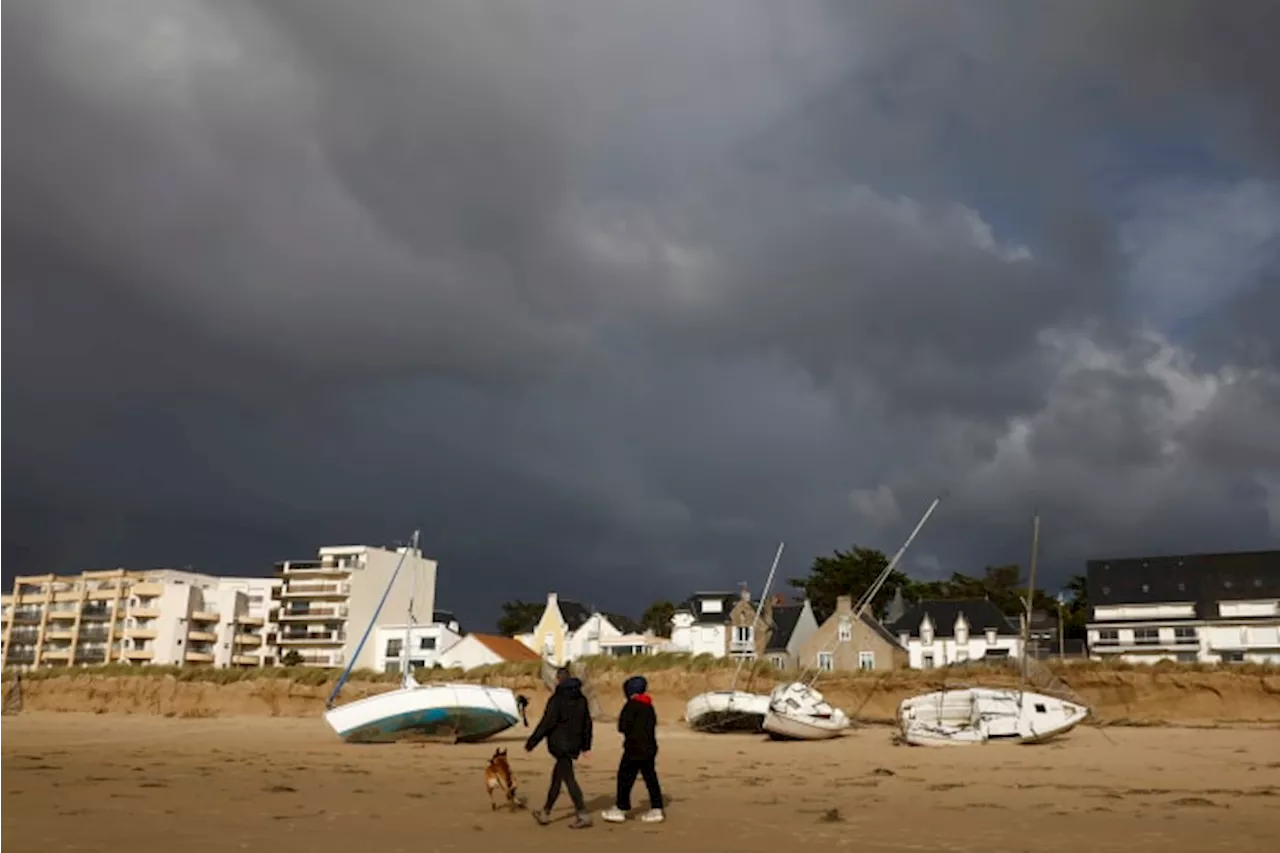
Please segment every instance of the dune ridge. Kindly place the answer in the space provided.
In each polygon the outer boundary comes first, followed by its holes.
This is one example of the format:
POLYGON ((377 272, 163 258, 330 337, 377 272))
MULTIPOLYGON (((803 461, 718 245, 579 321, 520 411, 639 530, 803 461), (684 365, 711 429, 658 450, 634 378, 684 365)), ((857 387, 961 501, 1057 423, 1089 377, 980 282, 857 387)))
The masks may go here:
MULTIPOLYGON (((334 681, 320 682, 314 672, 298 678, 283 676, 248 678, 222 683, 177 675, 128 675, 87 670, 71 673, 22 680, 24 710, 189 717, 259 716, 282 717, 314 717, 320 714, 334 681)), ((1111 669, 1067 664, 1053 668, 1058 677, 1094 708, 1094 722, 1105 725, 1141 725, 1280 724, 1280 672, 1221 669, 1111 669)), ((831 701, 862 723, 892 722, 900 700, 922 692, 967 684, 1017 686, 1017 674, 1007 671, 956 672, 899 670, 892 672, 824 675, 816 685, 831 701)), ((685 702, 697 693, 730 687, 734 674, 722 668, 697 670, 677 668, 645 672, 660 715, 669 722, 681 719, 685 702)), ((483 674, 483 683, 510 688, 529 696, 537 712, 546 692, 540 680, 529 671, 504 672, 500 669, 483 674)), ((590 679, 608 710, 614 698, 621 704, 621 685, 629 673, 621 668, 590 674, 590 679)), ((349 680, 340 697, 342 703, 395 688, 394 679, 361 680, 349 680)), ((739 680, 738 689, 766 692, 788 676, 771 672, 739 680)), ((436 673, 431 677, 475 681, 455 674, 436 673)))

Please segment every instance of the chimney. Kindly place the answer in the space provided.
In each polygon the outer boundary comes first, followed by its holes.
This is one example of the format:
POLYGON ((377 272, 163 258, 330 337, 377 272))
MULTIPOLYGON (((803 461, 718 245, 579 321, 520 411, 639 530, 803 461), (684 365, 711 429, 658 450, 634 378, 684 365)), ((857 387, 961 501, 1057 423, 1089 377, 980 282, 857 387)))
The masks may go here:
POLYGON ((547 607, 553 607, 558 606, 558 598, 557 593, 553 592, 549 592, 547 596, 547 607))
POLYGON ((751 598, 749 589, 745 583, 741 585, 740 594, 740 599, 746 602, 750 602, 750 598, 751 598))
POLYGON ((851 596, 844 595, 837 598, 836 612, 843 614, 848 614, 852 612, 852 600, 851 596))

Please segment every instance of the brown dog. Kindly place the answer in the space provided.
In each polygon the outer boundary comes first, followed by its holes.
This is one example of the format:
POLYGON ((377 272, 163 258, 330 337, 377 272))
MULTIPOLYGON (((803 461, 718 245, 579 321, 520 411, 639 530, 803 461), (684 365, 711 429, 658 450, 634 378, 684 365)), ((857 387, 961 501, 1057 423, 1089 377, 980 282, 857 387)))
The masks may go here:
POLYGON ((500 748, 495 751, 484 772, 485 785, 491 801, 491 808, 496 811, 498 804, 494 799, 494 792, 499 789, 504 792, 508 806, 513 809, 525 807, 525 800, 517 792, 516 782, 507 760, 507 754, 505 749, 500 748))

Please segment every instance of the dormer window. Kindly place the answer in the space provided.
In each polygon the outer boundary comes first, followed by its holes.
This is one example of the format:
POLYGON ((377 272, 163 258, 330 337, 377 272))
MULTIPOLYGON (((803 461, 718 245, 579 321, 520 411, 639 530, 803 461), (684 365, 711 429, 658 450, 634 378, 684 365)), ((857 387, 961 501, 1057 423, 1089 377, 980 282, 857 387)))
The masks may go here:
POLYGON ((933 626, 927 622, 921 626, 921 639, 923 644, 931 644, 934 640, 934 633, 933 626))
POLYGON ((963 620, 958 619, 955 626, 955 638, 957 643, 963 644, 969 642, 969 627, 963 620))
POLYGON ((850 642, 852 639, 852 624, 850 619, 846 618, 841 618, 838 627, 838 642, 850 642))
POLYGON ((987 644, 994 645, 997 641, 997 630, 993 628, 985 630, 987 644))

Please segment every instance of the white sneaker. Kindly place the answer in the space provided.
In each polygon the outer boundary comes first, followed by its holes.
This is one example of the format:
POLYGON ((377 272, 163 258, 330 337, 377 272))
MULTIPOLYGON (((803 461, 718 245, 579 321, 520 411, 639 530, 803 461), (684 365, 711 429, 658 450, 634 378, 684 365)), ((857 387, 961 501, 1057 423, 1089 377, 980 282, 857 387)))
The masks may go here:
POLYGON ((616 807, 612 807, 602 812, 601 816, 604 821, 614 823, 620 823, 625 822, 627 818, 627 814, 616 807))
POLYGON ((640 817, 641 822, 648 823, 657 823, 662 822, 666 819, 662 809, 650 809, 640 817))

